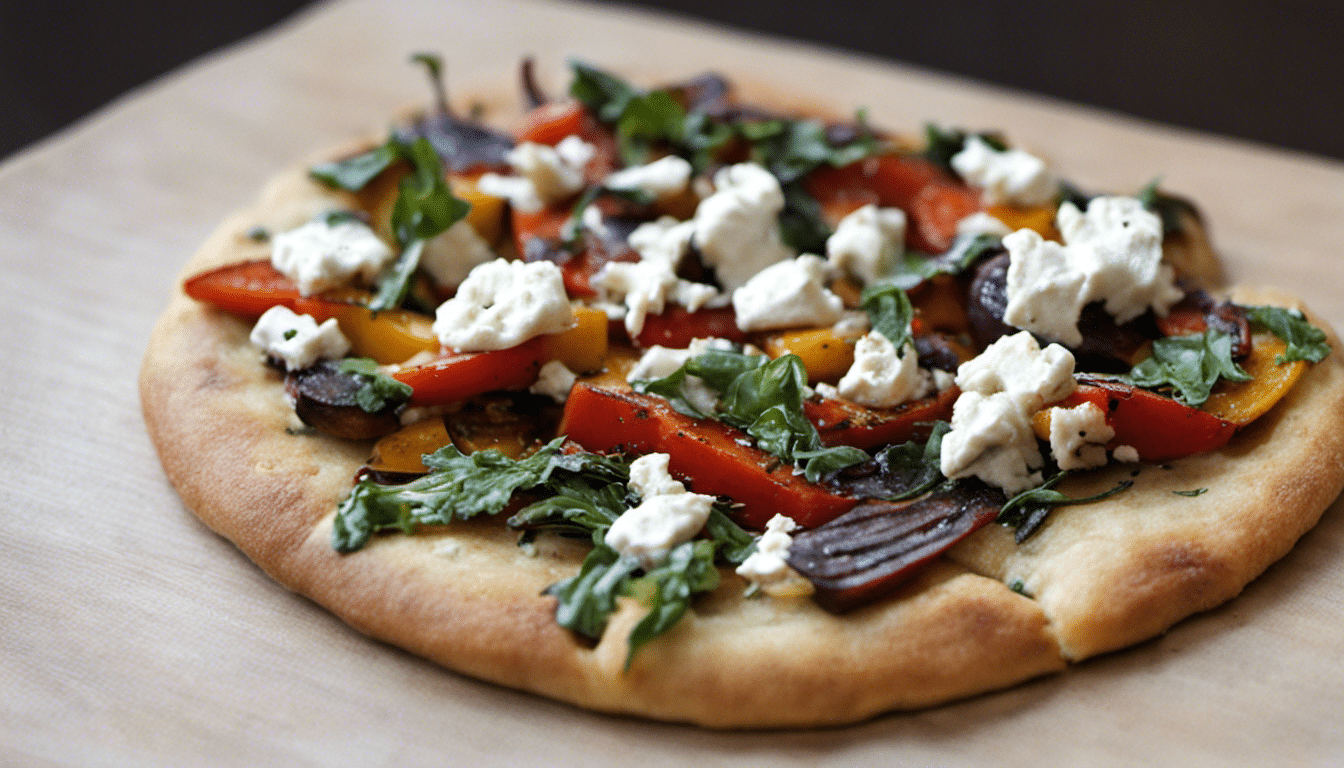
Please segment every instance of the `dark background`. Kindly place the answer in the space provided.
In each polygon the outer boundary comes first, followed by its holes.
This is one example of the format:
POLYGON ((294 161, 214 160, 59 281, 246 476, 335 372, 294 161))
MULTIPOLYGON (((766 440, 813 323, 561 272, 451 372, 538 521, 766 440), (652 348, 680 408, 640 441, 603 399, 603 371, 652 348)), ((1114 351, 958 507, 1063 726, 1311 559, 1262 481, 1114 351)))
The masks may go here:
MULTIPOLYGON (((1083 2, 972 2, 962 0, 876 2, 801 0, 791 3, 694 0, 635 0, 627 5, 664 9, 736 27, 796 38, 941 70, 1161 121, 1344 159, 1344 3, 1295 0, 1083 2)), ((160 2, 0 2, 0 158, 54 131, 139 84, 197 56, 269 26, 309 4, 301 0, 160 2)))

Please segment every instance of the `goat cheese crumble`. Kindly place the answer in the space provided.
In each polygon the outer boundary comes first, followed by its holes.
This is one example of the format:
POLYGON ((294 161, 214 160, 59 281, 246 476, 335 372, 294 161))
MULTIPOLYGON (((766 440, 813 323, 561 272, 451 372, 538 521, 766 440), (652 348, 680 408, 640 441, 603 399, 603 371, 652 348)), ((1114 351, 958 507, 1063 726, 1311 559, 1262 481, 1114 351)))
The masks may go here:
POLYGON ((828 271, 825 261, 816 255, 805 254, 795 259, 789 259, 766 267, 733 293, 732 302, 738 327, 746 332, 805 326, 829 326, 840 320, 844 312, 843 301, 826 287, 828 271))
POLYGON ((496 257, 489 245, 465 219, 455 223, 443 232, 424 243, 420 264, 440 286, 458 286, 475 267, 492 260, 496 257))
POLYGON ((350 344, 339 328, 335 319, 327 319, 320 326, 312 316, 296 314, 286 306, 276 305, 267 310, 258 320, 250 334, 251 342, 261 348, 270 356, 283 362, 289 372, 309 367, 321 359, 340 359, 350 350, 350 344))
POLYGON ((1072 408, 1055 407, 1049 410, 1050 424, 1050 450, 1061 470, 1085 469, 1103 466, 1107 463, 1105 444, 1115 437, 1115 431, 1106 422, 1105 413, 1095 404, 1088 402, 1072 408))
POLYGON ((1132 197, 1101 197, 1091 200, 1085 213, 1067 201, 1057 212, 1057 224, 1065 244, 1044 240, 1036 231, 1021 229, 1002 239, 1011 259, 1007 275, 1007 300, 1004 322, 1075 347, 1083 341, 1076 324, 1085 305, 1100 300, 1118 324, 1128 322, 1150 309, 1162 317, 1184 294, 1176 285, 1173 267, 1162 262, 1162 226, 1160 218, 1132 197))
POLYGON ((799 574, 787 564, 787 556, 792 543, 791 533, 801 527, 791 518, 777 513, 766 524, 765 532, 757 539, 755 551, 737 567, 736 573, 749 581, 754 587, 767 594, 776 597, 802 597, 812 593, 815 589, 809 580, 799 574))
POLYGON ((827 259, 831 266, 842 274, 849 274, 866 284, 874 282, 889 272, 896 259, 903 250, 907 223, 905 214, 900 208, 881 208, 870 203, 850 213, 839 222, 834 233, 826 241, 827 259))
POLYGON ((622 513, 612 524, 605 535, 605 543, 622 555, 637 557, 646 569, 651 569, 664 560, 671 549, 695 536, 707 522, 715 498, 711 496, 687 492, 683 484, 671 477, 668 471, 669 454, 655 453, 642 456, 631 463, 629 487, 641 496, 641 504, 622 513))
POLYGON ((584 187, 584 170, 596 151, 595 147, 574 134, 566 137, 553 147, 532 142, 522 142, 508 152, 505 159, 517 175, 512 177, 491 173, 483 174, 478 181, 478 188, 482 193, 497 197, 507 198, 517 210, 527 213, 539 211, 547 204, 566 200, 584 187))
POLYGON ((1050 204, 1058 193, 1058 184, 1043 160, 1022 150, 1010 149, 1003 151, 996 150, 978 136, 971 136, 966 141, 963 149, 951 158, 950 162, 954 170, 968 183, 981 188, 985 205, 1015 205, 1027 207, 1050 204))
POLYGON ((574 325, 574 314, 563 283, 562 273, 554 263, 543 261, 528 263, 498 259, 475 267, 459 287, 456 295, 438 307, 433 329, 443 346, 461 352, 497 350, 510 348, 540 334, 564 331, 574 325))
POLYGON ((394 256, 390 247, 362 222, 346 219, 332 222, 319 218, 295 229, 273 235, 271 242, 271 264, 280 272, 295 281, 302 295, 307 296, 349 284, 357 278, 370 283, 394 256))
POLYGON ((725 290, 734 291, 768 266, 792 257, 795 253, 783 243, 777 218, 784 206, 783 194, 777 178, 759 164, 745 163, 721 168, 714 176, 715 192, 701 201, 694 214, 695 230, 694 240, 707 266, 712 267, 725 290))
POLYGON ((1011 495, 1042 483, 1040 470, 1043 464, 1031 418, 1049 402, 1060 400, 1077 386, 1072 376, 1074 361, 1072 354, 1055 343, 1042 350, 1029 332, 1023 332, 997 340, 979 356, 959 366, 955 382, 963 391, 955 403, 949 432, 943 438, 940 459, 941 471, 949 478, 975 476, 1011 495))
POLYGON ((913 344, 907 344, 898 352, 894 344, 884 335, 876 331, 871 331, 859 339, 855 346, 853 364, 838 383, 837 392, 841 398, 866 406, 881 408, 889 408, 924 395, 931 389, 931 375, 920 369, 913 344))

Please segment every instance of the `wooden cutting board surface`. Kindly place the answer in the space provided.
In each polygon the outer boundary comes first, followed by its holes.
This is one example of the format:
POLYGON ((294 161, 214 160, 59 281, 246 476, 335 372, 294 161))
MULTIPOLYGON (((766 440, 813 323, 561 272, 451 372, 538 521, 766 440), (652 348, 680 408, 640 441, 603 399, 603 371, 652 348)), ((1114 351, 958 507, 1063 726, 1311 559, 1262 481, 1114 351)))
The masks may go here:
POLYGON ((183 68, 0 166, 0 256, 5 274, 0 312, 0 447, 7 470, 0 482, 0 564, 0 763, 8 765, 629 765, 1325 764, 1344 760, 1344 516, 1338 502, 1290 554, 1227 606, 1183 622, 1164 637, 1015 689, 919 713, 887 716, 851 728, 795 733, 721 733, 600 715, 466 679, 351 631, 316 606, 283 590, 187 512, 165 480, 141 423, 135 380, 150 328, 191 251, 229 211, 247 201, 271 173, 320 147, 387 126, 386 115, 427 97, 423 77, 405 61, 415 50, 442 52, 454 92, 515 94, 515 67, 523 54, 535 55, 544 81, 558 92, 571 54, 644 79, 686 76, 710 69, 843 111, 867 105, 874 124, 914 132, 925 122, 1003 130, 1018 143, 1042 149, 1061 173, 1090 190, 1135 190, 1153 179, 1200 202, 1234 281, 1279 285, 1302 296, 1337 328, 1344 327, 1344 166, 982 86, 968 81, 660 17, 576 4, 406 0, 325 4, 270 33, 183 68))

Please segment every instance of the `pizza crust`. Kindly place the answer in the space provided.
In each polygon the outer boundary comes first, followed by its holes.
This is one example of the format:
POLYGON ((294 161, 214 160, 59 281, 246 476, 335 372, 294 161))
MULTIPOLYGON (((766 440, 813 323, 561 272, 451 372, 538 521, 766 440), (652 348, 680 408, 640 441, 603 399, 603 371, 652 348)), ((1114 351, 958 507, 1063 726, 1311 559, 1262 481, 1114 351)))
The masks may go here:
MULTIPOLYGON (((1019 683, 1086 657, 1151 638, 1182 618, 1226 601, 1280 556, 1315 522, 1344 485, 1344 361, 1338 351, 1308 371, 1287 399, 1221 451, 1176 462, 1171 469, 1142 465, 1134 489, 1105 502, 1057 510, 1035 538, 1017 547, 1006 530, 992 525, 962 544, 891 598, 839 618, 808 601, 742 597, 745 582, 725 568, 720 589, 701 598, 672 631, 641 649, 625 672, 626 637, 643 610, 627 597, 600 642, 591 647, 554 623, 554 599, 540 594, 546 586, 575 574, 587 548, 556 538, 542 538, 535 557, 516 547, 516 535, 494 520, 478 520, 406 536, 378 536, 359 552, 341 556, 329 545, 331 518, 372 444, 334 440, 302 427, 282 395, 280 378, 247 341, 248 323, 188 299, 179 289, 154 331, 141 372, 141 393, 146 423, 170 480, 189 509, 286 587, 315 600, 355 628, 469 675, 595 709, 721 727, 781 727, 850 723, 889 710, 923 707, 1019 683), (1210 489, 1195 498, 1172 495, 1171 490, 1210 489), (1004 586, 1020 579, 1031 599, 1004 586)), ((279 176, 251 207, 228 219, 187 266, 184 275, 265 253, 244 234, 259 224, 274 231, 293 227, 325 209, 350 206, 351 199, 308 181, 304 163, 279 176)), ((1122 465, 1077 482, 1070 494, 1104 489, 1133 470, 1122 465)))

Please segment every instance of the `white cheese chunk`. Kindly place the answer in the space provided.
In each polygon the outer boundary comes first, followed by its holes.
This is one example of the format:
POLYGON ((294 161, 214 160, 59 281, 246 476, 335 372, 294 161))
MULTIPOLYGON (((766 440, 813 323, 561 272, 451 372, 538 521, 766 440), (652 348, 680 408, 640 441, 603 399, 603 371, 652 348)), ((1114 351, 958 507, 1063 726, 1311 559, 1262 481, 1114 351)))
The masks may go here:
POLYGON ((787 564, 787 556, 792 543, 791 533, 799 527, 793 519, 783 515, 777 514, 767 522, 765 531, 757 541, 755 551, 736 569, 736 573, 746 579, 762 592, 775 597, 802 597, 814 592, 812 584, 787 564))
POLYGON ((977 357, 960 365, 955 380, 962 392, 954 405, 950 431, 943 438, 940 460, 942 473, 950 478, 975 476, 1011 495, 1041 483, 1040 469, 1043 463, 1031 422, 1032 416, 1047 404, 1063 398, 1077 388, 1072 373, 1074 362, 1072 354, 1054 343, 1042 350, 1029 332, 1022 332, 998 340, 977 357))
POLYGON ((738 327, 745 331, 754 331, 806 326, 829 326, 840 320, 844 313, 843 301, 826 287, 828 272, 826 264, 819 256, 805 254, 795 259, 786 260, 766 267, 733 293, 732 300, 738 327))
POLYGON ((831 266, 841 274, 849 274, 866 284, 874 282, 889 272, 897 258, 903 252, 906 227, 906 215, 900 208, 883 208, 870 204, 856 210, 844 217, 826 243, 827 259, 831 266))
POLYGON ((607 262, 590 280, 590 286, 597 291, 599 303, 621 302, 625 305, 624 322, 627 331, 633 339, 641 333, 647 314, 661 314, 670 300, 681 304, 691 311, 695 311, 720 294, 715 287, 678 278, 669 262, 658 259, 644 259, 637 263, 623 262, 607 262))
POLYGON ((757 164, 744 163, 720 169, 714 176, 715 192, 700 202, 695 213, 695 242, 706 265, 712 267, 721 285, 729 292, 739 288, 764 268, 793 256, 794 252, 783 244, 777 218, 784 205, 784 197, 778 181, 769 171, 757 164))
POLYGON ((656 220, 639 225, 629 236, 627 242, 644 260, 668 262, 675 269, 680 263, 688 251, 697 226, 693 220, 682 222, 670 216, 663 216, 656 220))
POLYGON ((984 211, 978 211, 962 218, 957 222, 956 229, 957 236, 991 235, 1001 237, 1008 235, 1012 231, 1003 221, 984 211))
POLYGON ((475 267, 459 287, 456 295, 438 307, 433 329, 443 346, 460 352, 508 349, 538 335, 568 330, 574 323, 574 315, 564 287, 561 271, 554 263, 543 261, 528 263, 498 259, 475 267))
POLYGON ((625 190, 640 190, 656 198, 666 198, 681 194, 688 186, 692 173, 692 165, 686 160, 673 154, 645 165, 628 167, 614 172, 605 179, 604 186, 610 189, 625 190))
POLYGON ((1014 335, 1001 337, 976 357, 960 365, 957 370, 956 383, 963 391, 973 391, 987 395, 1002 391, 1033 396, 1038 402, 1037 409, 1067 396, 1077 387, 1072 375, 1075 361, 1071 352, 1056 344, 1051 344, 1042 349, 1029 332, 1020 332, 1014 335))
POLYGON ((1050 442, 1051 452, 1061 470, 1084 469, 1103 466, 1107 463, 1105 444, 1115 437, 1115 431, 1106 422, 1105 413, 1093 403, 1087 402, 1072 408, 1050 408, 1050 442))
POLYGON ((644 499, 657 495, 685 493, 684 484, 672 477, 669 471, 670 454, 665 453, 652 453, 640 457, 631 462, 628 486, 644 499))
POLYGON ((1134 319, 1150 308, 1161 317, 1182 297, 1172 266, 1162 263, 1162 227, 1160 219, 1132 197, 1103 197, 1093 199, 1084 214, 1071 203, 1063 203, 1056 216, 1065 245, 1046 240, 1033 230, 1021 229, 1002 239, 1011 259, 1007 275, 1007 299, 1004 322, 1074 346, 1083 340, 1077 325, 1083 306, 1099 300, 1119 324, 1134 319))
POLYGON ((421 256, 420 264, 439 285, 446 286, 457 286, 465 279, 472 269, 497 257, 486 241, 477 234, 474 228, 465 219, 457 222, 441 233, 425 242, 421 256))
POLYGON ((491 173, 483 174, 478 181, 478 190, 488 195, 507 198, 514 207, 523 212, 536 212, 547 204, 564 201, 584 187, 584 169, 595 153, 595 147, 575 135, 566 137, 553 147, 532 142, 522 142, 507 153, 505 158, 517 175, 512 177, 491 173))
POLYGON ((632 462, 629 487, 641 496, 641 503, 620 515, 606 532, 605 543, 623 555, 638 557, 646 569, 654 567, 664 559, 672 548, 692 538, 706 525, 715 497, 687 492, 682 484, 671 477, 667 470, 669 456, 665 454, 651 454, 632 462))
POLYGON ((341 220, 329 225, 325 219, 318 219, 291 230, 274 235, 271 241, 271 263, 278 271, 295 281, 302 295, 306 296, 348 285, 356 279, 370 283, 393 258, 393 252, 368 226, 359 221, 341 220))
POLYGON ((837 392, 843 398, 862 405, 881 408, 890 408, 912 399, 924 396, 931 388, 931 376, 919 368, 916 354, 913 344, 906 344, 899 354, 893 343, 884 335, 876 331, 871 331, 857 341, 855 347, 853 364, 838 383, 837 392))
POLYGON ((951 158, 951 166, 967 183, 982 188, 984 202, 988 205, 1002 205, 1035 206, 1052 203, 1058 191, 1058 183, 1048 169, 1044 161, 1024 151, 1013 149, 998 151, 977 136, 970 136, 963 149, 951 158))
POLYGON ((944 435, 941 448, 940 463, 943 474, 950 478, 975 476, 1011 495, 1038 485, 1043 481, 1039 470, 1043 464, 1031 423, 1029 409, 1023 407, 1020 400, 1005 392, 986 395, 976 392, 963 392, 955 402, 950 431, 944 435))
POLYGON ((566 401, 577 379, 577 375, 558 360, 551 360, 542 366, 538 373, 538 380, 529 387, 529 392, 549 397, 554 400, 562 403, 566 401))
POLYGON ((350 343, 341 332, 335 319, 329 319, 319 325, 312 316, 297 314, 285 306, 278 305, 270 308, 260 317, 250 334, 251 342, 260 347, 270 356, 284 362, 287 370, 297 370, 309 367, 321 359, 340 359, 350 350, 350 343))
POLYGON ((1112 455, 1115 460, 1126 463, 1135 463, 1140 461, 1140 456, 1137 450, 1133 446, 1127 445, 1119 445, 1112 451, 1112 455))

